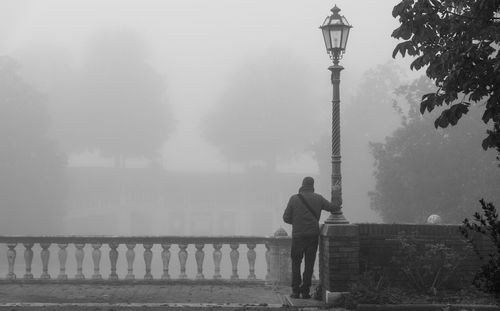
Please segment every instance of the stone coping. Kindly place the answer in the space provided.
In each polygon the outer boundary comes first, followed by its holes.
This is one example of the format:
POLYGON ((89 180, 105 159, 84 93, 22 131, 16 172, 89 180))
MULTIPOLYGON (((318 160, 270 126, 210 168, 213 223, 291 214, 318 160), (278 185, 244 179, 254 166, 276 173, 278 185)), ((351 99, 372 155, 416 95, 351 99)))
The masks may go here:
POLYGON ((237 243, 244 244, 263 244, 269 241, 274 241, 282 238, 255 236, 102 236, 82 235, 60 236, 56 235, 52 236, 45 235, 33 236, 5 236, 0 236, 0 243, 10 244, 17 243, 23 244, 36 243, 66 244, 70 243, 75 244, 214 244, 218 243, 225 244, 237 243))

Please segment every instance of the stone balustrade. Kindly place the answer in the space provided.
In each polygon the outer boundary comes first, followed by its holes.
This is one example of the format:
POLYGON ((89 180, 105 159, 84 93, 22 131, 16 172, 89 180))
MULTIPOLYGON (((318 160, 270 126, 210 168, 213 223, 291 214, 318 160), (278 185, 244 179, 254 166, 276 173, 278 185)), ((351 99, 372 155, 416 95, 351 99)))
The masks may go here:
POLYGON ((290 264, 289 257, 290 239, 283 230, 278 230, 275 236, 271 237, 218 236, 214 237, 146 236, 125 237, 121 236, 0 236, 0 245, 6 245, 7 269, 4 279, 12 281, 17 280, 27 281, 31 280, 84 281, 120 281, 188 279, 201 280, 207 279, 248 280, 264 280, 270 282, 289 282, 290 264), (161 271, 155 275, 152 269, 153 258, 161 262, 161 271), (231 270, 226 275, 220 270, 223 258, 231 270), (260 251, 261 269, 257 278, 256 263, 258 256, 257 247, 260 251), (31 268, 35 258, 39 264, 40 271, 35 275, 31 268), (193 255, 195 264, 189 272, 187 261, 193 255), (75 271, 67 271, 67 264, 72 259, 75 271), (102 267, 106 263, 109 274, 103 272, 102 267), (84 263, 90 266, 85 274, 84 263), (170 270, 175 262, 176 271, 170 270), (35 256, 35 251, 39 252, 39 260, 35 256), (117 265, 119 257, 123 265, 117 265), (191 254, 188 248, 195 247, 191 254), (209 265, 211 272, 205 271, 209 265), (19 272, 20 269, 24 270, 24 274, 19 272), (228 250, 224 253, 223 247, 228 250), (139 270, 133 267, 140 266, 139 270), (243 265, 245 270, 240 269, 243 265))

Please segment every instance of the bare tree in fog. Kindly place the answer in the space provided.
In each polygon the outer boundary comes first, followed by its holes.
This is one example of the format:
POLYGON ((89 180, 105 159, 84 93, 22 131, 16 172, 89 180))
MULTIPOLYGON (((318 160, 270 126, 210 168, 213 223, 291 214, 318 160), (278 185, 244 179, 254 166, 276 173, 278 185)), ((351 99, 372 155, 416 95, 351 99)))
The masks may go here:
POLYGON ((57 140, 59 148, 68 155, 75 152, 79 152, 83 150, 82 141, 78 137, 81 131, 79 123, 81 116, 79 107, 80 103, 77 99, 76 93, 78 90, 78 78, 75 66, 71 62, 70 53, 62 47, 48 44, 31 44, 17 50, 15 54, 15 58, 22 65, 20 69, 20 74, 25 81, 48 96, 47 109, 51 119, 49 131, 49 135, 57 140))
POLYGON ((245 163, 262 162, 271 170, 275 170, 278 158, 286 158, 305 151, 307 146, 314 138, 318 124, 318 113, 314 105, 320 103, 315 98, 308 68, 304 65, 277 53, 270 53, 268 56, 254 59, 243 65, 235 73, 226 90, 221 97, 216 108, 205 118, 203 125, 207 139, 219 148, 228 161, 232 161, 245 163))
POLYGON ((0 218, 0 233, 5 234, 25 234, 56 233, 61 226, 63 213, 63 201, 65 193, 65 177, 64 173, 65 159, 57 150, 55 143, 48 138, 49 118, 46 108, 46 97, 24 82, 18 74, 19 65, 11 58, 3 55, 0 59, 0 207, 2 214, 0 218))
POLYGON ((114 158, 116 166, 124 167, 127 158, 146 158, 154 161, 160 148, 173 128, 173 120, 170 108, 166 101, 165 83, 163 78, 148 61, 148 53, 144 43, 133 33, 125 31, 111 31, 97 34, 90 42, 84 59, 78 87, 78 96, 77 100, 80 117, 74 126, 79 130, 79 135, 75 135, 75 139, 80 139, 81 146, 91 150, 98 150, 101 155, 114 158))
POLYGON ((458 223, 475 210, 475 203, 483 196, 490 201, 499 201, 498 185, 500 181, 500 172, 495 165, 495 155, 493 151, 485 152, 478 143, 486 129, 486 125, 480 121, 480 109, 472 108, 467 116, 463 117, 460 126, 438 131, 433 128, 435 114, 420 115, 419 106, 422 94, 432 92, 435 88, 426 77, 422 77, 411 84, 399 89, 398 94, 405 99, 400 99, 397 108, 401 115, 401 126, 397 129, 382 143, 373 143, 371 146, 376 166, 376 188, 371 194, 371 207, 379 213, 385 222, 423 222, 431 214, 439 214, 447 223, 458 223), (400 103, 406 101, 409 105, 409 110, 400 103))
POLYGON ((346 107, 343 116, 344 125, 343 130, 344 134, 350 138, 345 143, 359 146, 368 151, 368 141, 379 141, 392 132, 399 124, 399 117, 392 107, 395 96, 394 91, 400 86, 406 83, 407 79, 405 72, 395 61, 388 61, 365 71, 350 105, 346 107), (384 116, 382 121, 380 116, 384 116))

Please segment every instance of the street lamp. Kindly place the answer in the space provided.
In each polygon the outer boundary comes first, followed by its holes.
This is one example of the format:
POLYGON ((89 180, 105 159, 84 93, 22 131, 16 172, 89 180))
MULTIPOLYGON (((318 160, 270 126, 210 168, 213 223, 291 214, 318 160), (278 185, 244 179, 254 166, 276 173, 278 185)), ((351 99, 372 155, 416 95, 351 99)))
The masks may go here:
POLYGON ((345 50, 351 25, 350 26, 345 17, 339 14, 340 10, 336 5, 331 9, 332 15, 328 16, 320 28, 322 31, 327 52, 334 63, 328 68, 331 72, 331 80, 333 87, 332 110, 332 164, 331 187, 331 201, 335 208, 335 210, 324 223, 331 224, 347 224, 348 222, 342 212, 342 194, 341 171, 340 138, 340 92, 339 88, 340 80, 340 73, 344 68, 338 64, 345 50))

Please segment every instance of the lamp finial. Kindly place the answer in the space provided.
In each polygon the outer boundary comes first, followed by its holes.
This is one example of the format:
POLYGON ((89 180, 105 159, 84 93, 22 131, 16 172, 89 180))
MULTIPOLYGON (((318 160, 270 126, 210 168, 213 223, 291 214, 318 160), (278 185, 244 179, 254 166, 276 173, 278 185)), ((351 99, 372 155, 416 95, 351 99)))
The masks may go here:
POLYGON ((331 9, 331 13, 332 12, 334 16, 338 16, 340 11, 342 10, 336 6, 338 5, 336 5, 331 9))

